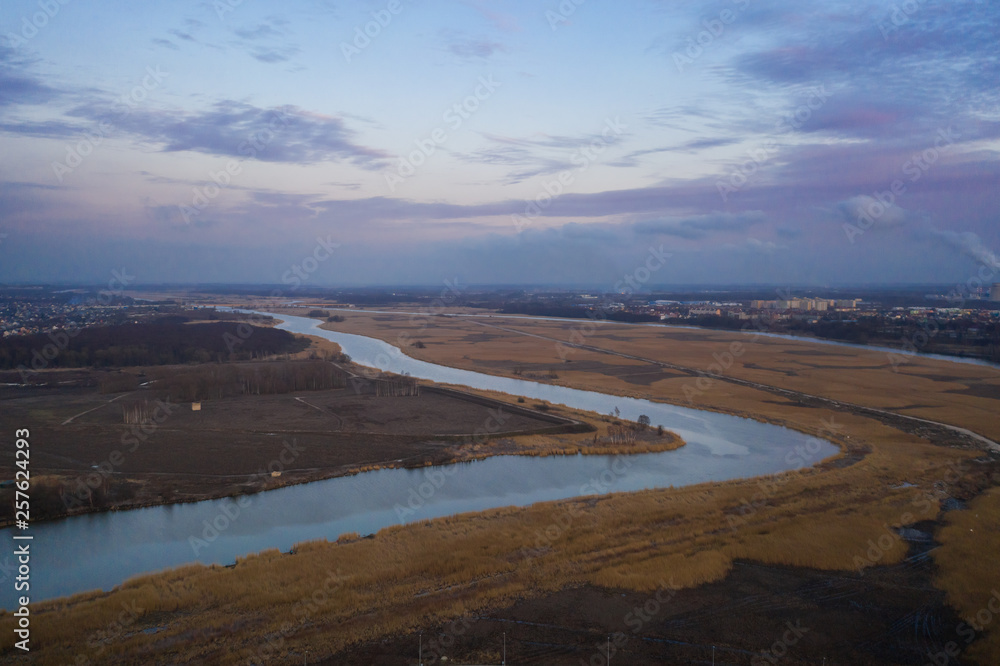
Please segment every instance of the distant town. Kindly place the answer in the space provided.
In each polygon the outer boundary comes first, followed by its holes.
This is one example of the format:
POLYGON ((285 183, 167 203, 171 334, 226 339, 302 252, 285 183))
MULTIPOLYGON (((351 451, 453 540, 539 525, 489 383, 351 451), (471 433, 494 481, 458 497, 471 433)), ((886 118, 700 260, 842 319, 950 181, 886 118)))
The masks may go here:
POLYGON ((155 308, 141 305, 133 299, 119 294, 103 293, 86 289, 52 289, 37 287, 33 288, 12 288, 0 289, 0 331, 3 337, 43 333, 70 327, 78 328, 126 323, 153 312, 155 308))
MULTIPOLYGON (((623 294, 573 291, 567 289, 482 287, 435 289, 407 288, 303 289, 287 300, 326 307, 363 308, 393 307, 447 314, 470 310, 501 315, 539 316, 654 324, 679 325, 730 330, 753 330, 866 344, 890 345, 909 351, 973 357, 1000 362, 1000 284, 962 294, 942 288, 937 291, 909 289, 861 289, 852 293, 838 289, 829 294, 772 289, 770 299, 763 290, 696 290, 623 294)), ((0 289, 0 333, 3 337, 48 334, 63 330, 141 322, 224 301, 227 294, 245 298, 266 297, 275 290, 264 287, 183 288, 161 293, 152 287, 127 293, 78 288, 10 287, 0 289)))

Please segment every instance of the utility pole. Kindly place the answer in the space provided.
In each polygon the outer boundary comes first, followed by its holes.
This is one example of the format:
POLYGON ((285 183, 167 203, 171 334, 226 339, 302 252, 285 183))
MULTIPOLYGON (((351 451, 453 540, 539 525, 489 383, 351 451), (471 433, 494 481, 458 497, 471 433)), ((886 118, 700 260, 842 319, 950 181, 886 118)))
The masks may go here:
POLYGON ((610 666, 610 635, 608 635, 607 644, 607 650, 606 663, 610 666))
POLYGON ((712 649, 712 666, 715 666, 715 646, 713 646, 712 649))
POLYGON ((506 642, 505 637, 506 635, 504 631, 503 633, 503 666, 505 666, 506 662, 506 642))
POLYGON ((419 666, 423 666, 422 661, 422 631, 419 635, 418 662, 419 666))

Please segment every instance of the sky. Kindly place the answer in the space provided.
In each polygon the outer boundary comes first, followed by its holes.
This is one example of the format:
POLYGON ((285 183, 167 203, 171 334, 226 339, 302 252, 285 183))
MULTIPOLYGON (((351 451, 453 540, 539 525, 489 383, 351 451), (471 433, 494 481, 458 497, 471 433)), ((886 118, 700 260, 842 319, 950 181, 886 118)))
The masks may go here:
POLYGON ((0 282, 157 283, 250 283, 300 286, 420 284, 583 284, 610 289, 628 275, 643 289, 693 284, 813 285, 1000 282, 1000 53, 1000 3, 976 0, 881 2, 725 0, 703 2, 558 0, 312 0, 137 3, 123 0, 3 0, 0 14, 0 282))

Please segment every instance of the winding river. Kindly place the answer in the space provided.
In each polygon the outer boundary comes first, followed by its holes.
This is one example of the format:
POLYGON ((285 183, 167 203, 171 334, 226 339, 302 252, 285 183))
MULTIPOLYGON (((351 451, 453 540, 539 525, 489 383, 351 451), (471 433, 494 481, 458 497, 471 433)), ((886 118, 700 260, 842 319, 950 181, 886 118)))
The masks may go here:
MULTIPOLYGON (((688 444, 676 451, 628 456, 495 457, 475 462, 414 470, 386 469, 273 490, 251 496, 78 516, 31 526, 31 598, 33 602, 98 588, 108 590, 135 575, 194 562, 228 564, 240 556, 273 548, 288 551, 298 542, 325 538, 332 540, 346 532, 372 533, 386 526, 502 506, 520 506, 583 495, 685 485, 769 474, 811 465, 838 452, 834 445, 789 429, 727 415, 546 384, 487 375, 415 360, 382 340, 320 329, 319 320, 278 314, 281 329, 321 336, 336 343, 359 364, 439 382, 499 391, 602 413, 619 409, 622 417, 633 421, 641 414, 681 436, 688 444)), ((0 556, 0 605, 8 609, 16 604, 12 578, 17 575, 14 555, 0 556)), ((11 530, 5 528, 3 537, 10 544, 11 530)))
MULTIPOLYGON (((854 343, 805 335, 784 334, 753 330, 714 328, 675 324, 667 324, 651 322, 626 322, 604 319, 576 318, 503 314, 466 314, 446 314, 446 316, 459 318, 523 320, 560 322, 577 326, 590 325, 635 326, 660 328, 668 332, 675 329, 722 333, 746 336, 755 339, 760 337, 848 348, 884 354, 942 361, 995 368, 1000 369, 1000 363, 972 357, 931 353, 884 346, 854 343)), ((327 307, 323 309, 337 312, 403 315, 427 317, 427 312, 410 312, 395 310, 377 310, 358 308, 335 308, 327 307)), ((293 305, 297 301, 287 303, 293 305)))

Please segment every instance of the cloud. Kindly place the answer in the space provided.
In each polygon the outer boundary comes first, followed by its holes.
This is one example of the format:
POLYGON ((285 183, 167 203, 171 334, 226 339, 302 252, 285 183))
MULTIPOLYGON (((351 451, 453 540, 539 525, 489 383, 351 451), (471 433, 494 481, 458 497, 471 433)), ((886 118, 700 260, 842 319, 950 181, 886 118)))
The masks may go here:
POLYGON ((261 62, 269 64, 284 62, 289 60, 298 53, 298 49, 294 47, 271 47, 255 46, 248 50, 249 54, 255 59, 261 62))
POLYGON ((271 17, 265 22, 259 23, 252 27, 235 28, 233 32, 239 38, 238 45, 245 50, 252 57, 260 62, 271 64, 286 62, 299 53, 300 49, 295 45, 286 40, 288 21, 279 17, 271 17))
POLYGON ((779 86, 789 90, 821 84, 834 93, 829 104, 814 113, 806 130, 869 138, 904 140, 914 133, 973 120, 969 111, 977 105, 987 108, 1000 100, 995 82, 1000 79, 1000 57, 996 49, 996 35, 1000 28, 1000 7, 996 3, 966 2, 943 5, 923 2, 897 29, 884 34, 880 27, 893 26, 892 7, 835 5, 820 13, 789 5, 786 20, 769 24, 769 31, 761 34, 762 46, 734 57, 725 74, 727 82, 749 90, 779 86), (973 100, 957 106, 955 100, 973 100))
POLYGON ((186 32, 178 29, 170 29, 167 33, 182 41, 192 42, 193 43, 197 42, 194 36, 190 32, 186 32))
MULTIPOLYGON (((160 205, 147 203, 145 206, 145 211, 148 218, 156 224, 176 228, 183 228, 189 225, 183 217, 181 210, 177 205, 160 205)), ((201 222, 200 216, 196 216, 193 221, 196 224, 201 222)))
POLYGON ((470 153, 455 153, 457 158, 466 162, 499 166, 521 167, 508 172, 504 180, 504 184, 515 184, 530 178, 577 168, 583 159, 582 151, 594 145, 613 146, 622 142, 624 135, 608 132, 606 136, 599 132, 574 136, 539 134, 528 137, 513 137, 487 133, 481 135, 493 145, 470 153))
POLYGON ((827 131, 843 135, 868 136, 881 136, 891 132, 909 112, 907 108, 900 107, 884 100, 865 101, 853 95, 851 99, 835 98, 830 100, 812 114, 807 125, 802 128, 814 132, 827 131))
POLYGON ((349 190, 359 190, 362 184, 359 182, 349 182, 329 181, 323 184, 332 186, 349 190))
POLYGON ((36 62, 21 55, 15 48, 0 45, 0 107, 6 107, 18 105, 36 105, 48 103, 60 96, 61 92, 47 85, 40 80, 26 73, 26 70, 36 62))
POLYGON ((685 105, 681 106, 672 106, 659 108, 646 114, 643 118, 647 123, 654 126, 678 129, 684 129, 692 117, 702 117, 706 111, 706 108, 696 105, 685 105))
MULTIPOLYGON (((748 184, 726 204, 734 210, 701 216, 702 231, 711 231, 706 225, 717 224, 717 231, 739 231, 737 217, 748 223, 756 218, 738 211, 760 211, 787 233, 781 240, 812 226, 830 228, 829 220, 837 220, 835 241, 843 238, 839 224, 845 221, 856 223, 859 208, 873 199, 857 193, 886 190, 895 178, 903 177, 901 167, 912 155, 900 149, 884 155, 875 144, 832 146, 810 144, 792 148, 777 158, 768 177, 748 184), (717 215, 730 216, 717 222, 709 221, 717 215)), ((536 226, 547 226, 549 220, 618 218, 637 215, 650 231, 680 226, 674 235, 698 236, 697 211, 717 210, 723 205, 716 184, 725 174, 697 178, 671 179, 652 186, 590 192, 569 192, 555 198, 547 208, 529 210, 531 199, 507 199, 465 204, 378 197, 361 198, 342 201, 330 199, 317 204, 337 216, 354 220, 381 219, 414 220, 472 220, 492 217, 527 216, 536 226)), ((902 214, 905 221, 922 221, 930 217, 951 216, 956 209, 961 209, 978 228, 995 228, 996 184, 1000 178, 1000 163, 984 155, 983 159, 948 162, 942 159, 915 184, 908 180, 905 196, 906 211, 893 211, 885 218, 889 224, 900 222, 894 216, 902 214)))
POLYGON ((273 38, 282 36, 282 33, 269 24, 265 23, 261 23, 252 28, 240 28, 234 29, 234 33, 243 39, 252 41, 273 38))
POLYGON ((155 38, 150 41, 155 44, 162 47, 177 51, 179 50, 179 47, 173 42, 167 39, 161 38, 155 38))
POLYGON ((611 166, 629 168, 638 166, 640 162, 639 158, 648 155, 668 152, 672 152, 675 148, 671 147, 662 147, 664 148, 646 149, 631 152, 619 159, 608 163, 611 166))
POLYGON ((246 103, 226 100, 215 103, 209 110, 194 112, 170 112, 145 108, 135 109, 124 117, 97 103, 82 106, 72 111, 72 115, 96 122, 107 120, 123 131, 159 145, 162 152, 192 151, 209 154, 245 158, 252 157, 263 161, 308 164, 326 161, 347 161, 367 169, 380 169, 389 156, 382 151, 360 145, 354 141, 355 134, 341 118, 309 112, 294 106, 263 108, 246 103))
POLYGON ((469 162, 496 166, 515 167, 522 167, 508 172, 503 182, 507 184, 514 184, 535 176, 558 172, 573 168, 573 164, 565 159, 557 159, 539 156, 535 151, 516 145, 501 145, 483 149, 470 154, 458 154, 459 159, 469 162))
POLYGON ((752 237, 746 240, 743 247, 753 252, 764 254, 772 254, 778 250, 786 249, 785 247, 772 241, 767 241, 752 237))
POLYGON ((316 195, 306 194, 297 194, 274 191, 254 190, 251 195, 255 203, 272 206, 304 206, 313 201, 320 198, 316 195))
POLYGON ((638 222, 634 225, 634 229, 637 234, 661 236, 665 235, 690 240, 699 240, 715 233, 736 232, 745 231, 754 226, 766 222, 766 217, 762 211, 751 211, 739 214, 717 213, 683 219, 669 219, 638 222))
POLYGON ((671 146, 649 149, 645 149, 631 152, 615 162, 609 162, 609 166, 624 167, 634 167, 639 166, 640 162, 639 158, 649 155, 663 153, 671 153, 675 152, 694 153, 708 148, 723 147, 737 143, 740 139, 725 137, 693 140, 676 146, 671 146))
POLYGON ((792 227, 777 227, 775 230, 775 235, 782 239, 791 240, 797 240, 803 236, 803 231, 800 229, 792 227))
POLYGON ((503 44, 486 39, 459 39, 450 41, 447 47, 452 54, 464 59, 487 59, 497 53, 505 52, 507 49, 503 44))
POLYGON ((595 141, 602 141, 606 144, 613 145, 621 142, 624 135, 610 133, 606 136, 599 132, 583 134, 574 136, 564 135, 553 135, 542 133, 528 137, 513 137, 483 132, 482 136, 494 143, 532 148, 578 151, 595 141))
POLYGON ((54 186, 20 181, 0 181, 0 221, 9 222, 24 219, 46 211, 51 212, 56 205, 52 197, 63 188, 54 186))
POLYGON ((704 149, 732 145, 739 142, 740 138, 730 137, 719 137, 717 138, 707 138, 690 141, 677 147, 676 150, 696 151, 704 149))
POLYGON ((89 128, 85 126, 61 121, 8 121, 0 123, 0 132, 33 137, 59 139, 79 136, 89 128))
MULTIPOLYGON (((551 236, 553 235, 570 240, 579 241, 593 241, 608 246, 622 244, 623 240, 630 236, 631 229, 626 225, 588 224, 568 223, 554 229, 536 232, 551 236)), ((531 240, 530 233, 525 239, 531 240)))
POLYGON ((907 222, 908 212, 894 203, 886 204, 869 195, 859 195, 840 202, 835 206, 846 223, 857 224, 860 219, 868 224, 867 219, 873 220, 872 228, 889 228, 901 226, 907 222))
POLYGON ((217 47, 200 40, 196 36, 205 26, 204 22, 191 18, 187 18, 182 21, 184 29, 173 28, 166 31, 167 37, 160 37, 152 38, 151 41, 155 45, 175 51, 179 51, 180 47, 174 40, 184 43, 192 44, 196 44, 213 48, 217 47))

